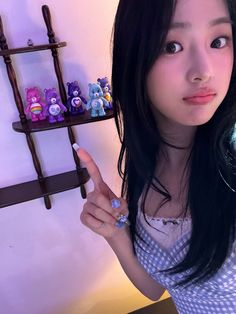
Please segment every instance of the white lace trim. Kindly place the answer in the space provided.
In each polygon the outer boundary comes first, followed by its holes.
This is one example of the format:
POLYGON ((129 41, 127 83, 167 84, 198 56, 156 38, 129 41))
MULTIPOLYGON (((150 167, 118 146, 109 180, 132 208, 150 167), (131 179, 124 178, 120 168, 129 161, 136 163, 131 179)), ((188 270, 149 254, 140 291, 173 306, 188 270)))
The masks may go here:
POLYGON ((145 218, 150 222, 161 222, 165 225, 169 223, 175 224, 186 223, 184 222, 189 222, 191 221, 191 217, 176 217, 178 218, 172 217, 152 217, 145 214, 145 218))
POLYGON ((147 215, 142 213, 139 207, 138 216, 140 221, 143 226, 147 231, 156 241, 160 246, 168 250, 172 248, 173 246, 182 236, 191 231, 191 217, 187 216, 188 217, 177 217, 179 218, 171 217, 151 217, 147 215))

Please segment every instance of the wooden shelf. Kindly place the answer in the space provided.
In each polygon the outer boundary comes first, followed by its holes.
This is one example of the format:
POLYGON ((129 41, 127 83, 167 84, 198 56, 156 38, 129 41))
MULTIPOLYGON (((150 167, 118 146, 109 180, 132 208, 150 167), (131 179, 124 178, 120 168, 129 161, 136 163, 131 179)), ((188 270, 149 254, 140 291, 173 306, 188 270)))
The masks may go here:
POLYGON ((5 56, 22 53, 33 52, 34 52, 42 50, 49 50, 49 49, 65 47, 66 46, 66 42, 59 42, 57 43, 53 43, 40 45, 36 45, 23 47, 11 49, 4 49, 0 51, 0 56, 5 56))
POLYGON ((16 122, 13 122, 12 126, 15 131, 28 134, 30 133, 44 131, 49 130, 66 127, 81 124, 91 123, 93 122, 100 121, 108 119, 115 117, 112 109, 106 111, 106 115, 102 117, 98 117, 92 118, 91 119, 90 112, 86 111, 84 114, 73 116, 66 116, 64 121, 60 122, 53 123, 49 123, 48 120, 41 121, 37 122, 33 122, 29 120, 28 119, 26 123, 21 123, 20 121, 16 122))
POLYGON ((82 168, 78 171, 74 170, 69 172, 59 174, 44 178, 42 184, 37 180, 26 182, 19 184, 6 187, 0 189, 0 208, 28 201, 53 194, 72 189, 79 187, 84 184, 89 180, 89 176, 86 168, 82 168))
POLYGON ((24 110, 24 102, 21 96, 18 86, 17 77, 11 59, 11 55, 22 53, 34 52, 44 50, 51 50, 51 56, 53 60, 54 68, 57 79, 60 95, 62 103, 66 104, 67 100, 67 95, 62 75, 58 52, 58 48, 65 47, 67 42, 58 42, 52 27, 50 11, 48 5, 43 5, 42 10, 43 18, 47 29, 48 43, 41 45, 35 45, 17 48, 13 49, 9 49, 7 40, 4 34, 2 19, 0 15, 0 56, 2 56, 6 66, 8 78, 11 85, 15 103, 19 113, 20 121, 13 122, 12 126, 15 131, 25 134, 28 147, 30 151, 37 176, 37 180, 23 183, 7 187, 0 188, 0 208, 31 200, 42 197, 44 198, 44 202, 47 209, 51 208, 51 204, 49 195, 78 187, 80 187, 81 197, 86 199, 86 190, 84 184, 88 181, 89 177, 86 169, 82 169, 80 165, 80 159, 73 150, 73 156, 77 170, 56 175, 44 178, 39 158, 38 158, 33 138, 30 133, 67 127, 68 135, 71 144, 77 141, 75 137, 71 126, 105 120, 114 117, 113 110, 108 110, 106 116, 91 119, 90 112, 85 112, 85 114, 76 116, 70 116, 65 112, 65 120, 61 122, 49 123, 48 120, 36 122, 27 119, 24 110))
POLYGON ((129 312, 129 314, 169 314, 178 314, 178 313, 174 304, 171 298, 167 298, 167 299, 160 301, 157 302, 153 304, 140 309, 136 310, 132 312, 129 312))

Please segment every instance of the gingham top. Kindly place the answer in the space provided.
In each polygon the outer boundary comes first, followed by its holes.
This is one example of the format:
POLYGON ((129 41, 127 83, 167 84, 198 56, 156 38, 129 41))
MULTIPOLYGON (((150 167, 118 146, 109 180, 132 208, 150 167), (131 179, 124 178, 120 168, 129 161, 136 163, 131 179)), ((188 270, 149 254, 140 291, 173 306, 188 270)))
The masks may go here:
POLYGON ((179 314, 236 314, 236 240, 231 253, 220 270, 209 280, 202 284, 193 284, 179 288, 174 288, 173 285, 181 278, 181 274, 169 275, 161 273, 158 271, 174 266, 182 260, 187 252, 191 229, 191 219, 183 220, 182 223, 175 224, 170 222, 164 224, 162 219, 148 220, 151 225, 160 230, 165 232, 167 236, 169 231, 169 238, 172 239, 172 243, 163 241, 164 234, 157 231, 149 226, 143 217, 143 214, 139 211, 137 219, 137 233, 135 246, 137 255, 139 261, 150 275, 150 276, 167 289, 175 304, 179 314), (174 234, 176 238, 170 235, 170 232, 174 234))

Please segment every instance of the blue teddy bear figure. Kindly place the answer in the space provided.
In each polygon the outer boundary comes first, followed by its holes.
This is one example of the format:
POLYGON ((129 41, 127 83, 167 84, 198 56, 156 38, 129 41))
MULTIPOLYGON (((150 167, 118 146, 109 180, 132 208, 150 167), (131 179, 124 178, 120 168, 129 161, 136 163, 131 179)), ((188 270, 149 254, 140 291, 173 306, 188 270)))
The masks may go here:
POLYGON ((67 101, 67 107, 71 115, 83 114, 85 111, 83 107, 83 104, 87 104, 87 102, 85 98, 81 95, 81 90, 77 81, 73 81, 75 82, 67 82, 68 90, 68 95, 69 97, 67 101))
POLYGON ((95 83, 87 85, 89 86, 89 100, 86 106, 87 111, 88 110, 91 109, 91 117, 95 117, 102 116, 106 115, 104 108, 105 107, 109 107, 109 103, 107 101, 103 96, 103 92, 100 85, 95 83))

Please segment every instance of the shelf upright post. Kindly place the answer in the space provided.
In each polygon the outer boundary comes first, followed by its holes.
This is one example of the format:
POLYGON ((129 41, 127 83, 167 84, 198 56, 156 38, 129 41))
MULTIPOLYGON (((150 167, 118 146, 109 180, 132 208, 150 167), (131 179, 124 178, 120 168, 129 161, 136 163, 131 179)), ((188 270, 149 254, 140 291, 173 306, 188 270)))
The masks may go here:
MULTIPOLYGON (((57 48, 51 48, 53 58, 54 62, 54 66, 58 82, 60 94, 63 104, 66 106, 67 101, 67 97, 65 87, 63 82, 60 64, 58 54, 57 48)), ((43 4, 42 8, 42 12, 43 16, 47 29, 47 33, 49 41, 49 43, 56 43, 55 34, 52 27, 50 11, 48 6, 43 4)), ((71 145, 76 142, 71 125, 67 127, 68 131, 68 134, 70 142, 71 145)), ((81 170, 80 161, 76 153, 72 150, 73 152, 73 156, 76 166, 77 171, 81 170)), ((81 185, 80 189, 82 198, 86 198, 86 190, 84 185, 81 185)))
MULTIPOLYGON (((73 157, 76 165, 76 169, 78 173, 79 172, 81 168, 80 164, 80 160, 77 154, 73 148, 72 147, 72 151, 73 157)), ((67 126, 69 138, 70 140, 71 146, 71 148, 73 144, 76 143, 76 142, 73 131, 71 126, 69 126, 68 128, 67 126)), ((87 195, 85 185, 82 184, 80 187, 81 195, 83 199, 85 199, 87 195)))
MULTIPOLYGON (((51 48, 52 56, 53 56, 54 66, 58 82, 61 99, 64 105, 66 105, 67 99, 66 92, 63 81, 62 77, 60 64, 58 54, 57 48, 51 48)), ((50 11, 48 6, 47 5, 43 5, 42 8, 43 17, 47 28, 47 33, 49 41, 49 43, 56 43, 55 34, 52 27, 50 11)))
MULTIPOLYGON (((19 116, 22 124, 26 124, 27 122, 26 116, 24 112, 24 108, 22 99, 19 90, 17 82, 16 76, 12 63, 11 59, 10 54, 8 55, 3 55, 4 61, 6 65, 7 71, 7 72, 12 89, 15 101, 16 104, 19 112, 19 116)), ((42 172, 40 163, 36 153, 35 146, 32 138, 30 133, 25 133, 27 141, 28 146, 31 153, 34 166, 37 173, 39 182, 42 187, 43 190, 44 188, 43 184, 44 182, 44 178, 42 172)), ((9 49, 8 46, 5 35, 4 34, 3 25, 1 17, 0 18, 0 46, 1 50, 5 50, 5 51, 9 49)), ((44 200, 46 208, 49 209, 51 208, 51 204, 49 196, 44 196, 44 200)))
MULTIPOLYGON (((20 119, 22 123, 26 123, 27 121, 26 116, 24 112, 24 109, 22 99, 19 91, 15 72, 12 63, 10 55, 7 55, 3 56, 7 71, 10 82, 12 89, 16 105, 17 105, 18 110, 20 119)), ((0 17, 0 46, 1 50, 8 50, 8 46, 5 35, 4 34, 3 26, 1 16, 0 17)))

